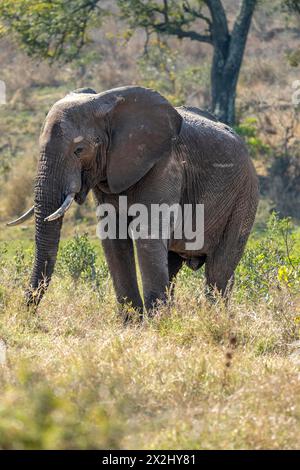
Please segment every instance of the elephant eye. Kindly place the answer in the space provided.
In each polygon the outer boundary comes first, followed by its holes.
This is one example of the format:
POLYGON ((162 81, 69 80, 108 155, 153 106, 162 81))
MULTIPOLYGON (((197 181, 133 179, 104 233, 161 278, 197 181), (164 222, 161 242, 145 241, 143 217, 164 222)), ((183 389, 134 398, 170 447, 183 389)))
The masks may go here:
POLYGON ((78 147, 74 152, 74 154, 78 157, 79 157, 83 150, 83 148, 82 147, 78 147))

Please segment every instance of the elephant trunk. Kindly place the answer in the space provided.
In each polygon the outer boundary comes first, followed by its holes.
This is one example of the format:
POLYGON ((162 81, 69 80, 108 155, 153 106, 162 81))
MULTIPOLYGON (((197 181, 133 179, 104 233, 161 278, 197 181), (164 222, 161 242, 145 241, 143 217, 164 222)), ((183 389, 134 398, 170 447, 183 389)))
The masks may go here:
POLYGON ((30 286, 26 293, 27 304, 38 304, 42 297, 51 279, 55 264, 59 245, 62 222, 62 218, 49 222, 44 219, 57 210, 65 199, 65 192, 63 187, 61 171, 59 168, 59 158, 44 153, 41 156, 35 188, 35 257, 34 266, 31 278, 30 286))

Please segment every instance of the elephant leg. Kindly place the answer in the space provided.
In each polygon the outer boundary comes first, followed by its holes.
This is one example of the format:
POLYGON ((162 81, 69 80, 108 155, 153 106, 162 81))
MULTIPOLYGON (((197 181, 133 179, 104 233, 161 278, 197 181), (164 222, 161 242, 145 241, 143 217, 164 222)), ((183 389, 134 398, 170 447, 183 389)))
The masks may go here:
POLYGON ((169 293, 172 300, 173 300, 174 296, 174 292, 175 284, 176 277, 184 262, 183 258, 176 253, 169 250, 168 255, 168 259, 169 281, 169 293))
POLYGON ((206 277, 208 288, 210 298, 213 289, 217 289, 221 293, 223 297, 228 298, 234 283, 234 272, 243 254, 255 217, 257 206, 257 186, 252 184, 247 188, 243 189, 242 197, 240 197, 229 218, 226 227, 219 243, 215 250, 207 256, 206 263, 206 277))
POLYGON ((136 245, 140 270, 141 272, 145 307, 148 312, 154 309, 159 301, 166 302, 167 300, 167 294, 169 283, 168 254, 168 250, 165 242, 157 239, 140 239, 136 241, 136 245))
POLYGON ((234 272, 242 256, 250 231, 245 232, 239 222, 239 218, 236 219, 231 219, 218 246, 213 253, 207 255, 205 273, 207 285, 207 295, 209 300, 213 300, 215 291, 219 292, 226 299, 228 299, 234 283, 234 272))
POLYGON ((206 295, 207 299, 211 302, 215 302, 215 294, 220 293, 224 299, 228 299, 232 289, 234 282, 234 273, 235 267, 231 266, 231 270, 229 264, 226 268, 224 273, 224 265, 219 256, 214 256, 214 258, 207 261, 206 266, 205 274, 206 278, 206 295))
POLYGON ((139 292, 137 280, 133 244, 132 239, 104 239, 102 243, 105 255, 113 281, 114 288, 118 302, 123 307, 127 304, 131 305, 134 308, 142 312, 143 308, 143 303, 139 292))

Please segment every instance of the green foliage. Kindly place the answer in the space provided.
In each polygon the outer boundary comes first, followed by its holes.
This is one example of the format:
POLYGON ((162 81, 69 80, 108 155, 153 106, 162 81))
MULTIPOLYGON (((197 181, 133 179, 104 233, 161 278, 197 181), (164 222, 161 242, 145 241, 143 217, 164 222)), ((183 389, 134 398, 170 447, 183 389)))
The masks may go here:
MULTIPOLYGON (((291 15, 293 19, 296 15, 300 20, 300 0, 283 0, 281 6, 282 4, 282 9, 290 15, 291 15)), ((298 67, 300 63, 300 49, 296 49, 296 50, 287 52, 287 56, 288 62, 291 67, 298 67)))
MULTIPOLYGON (((0 247, 0 271, 5 265, 5 256, 7 253, 7 248, 6 244, 1 244, 0 247)), ((0 307, 3 307, 5 295, 5 293, 4 289, 0 283, 0 307)))
POLYGON ((300 15, 300 0, 283 0, 282 3, 283 8, 284 8, 293 13, 296 13, 300 15))
POLYGON ((203 5, 203 1, 199 0, 193 4, 193 8, 189 8, 188 2, 179 2, 176 0, 170 0, 164 4, 165 3, 157 1, 131 0, 118 0, 118 4, 123 18, 127 20, 130 26, 133 28, 139 27, 156 29, 159 32, 171 33, 173 29, 174 29, 189 25, 197 19, 201 13, 201 9, 203 5), (166 21, 164 27, 162 27, 162 21, 166 21))
POLYGON ((292 290, 298 290, 300 278, 300 258, 294 255, 294 251, 293 247, 294 239, 293 227, 290 218, 279 219, 276 213, 272 213, 267 223, 266 228, 260 236, 259 240, 250 243, 246 250, 241 262, 238 267, 236 273, 236 285, 239 297, 244 297, 259 301, 263 297, 267 299, 271 296, 271 287, 279 289, 286 287, 292 290))
MULTIPOLYGON (((58 59, 71 60, 78 58, 78 53, 88 40, 87 30, 93 26, 99 27, 104 17, 110 14, 108 6, 102 7, 101 2, 97 0, 2 0, 0 7, 0 35, 11 33, 15 34, 21 45, 29 55, 33 55, 54 60, 58 59)), ((178 30, 182 30, 195 21, 201 14, 203 2, 199 0, 191 7, 186 3, 182 3, 175 0, 169 0, 165 7, 162 2, 135 0, 117 0, 121 17, 126 20, 132 30, 138 27, 149 28, 159 33, 178 34, 178 30), (166 19, 165 24, 161 23, 162 18, 166 19)), ((127 37, 132 36, 129 31, 127 37)))
POLYGON ((88 282, 97 293, 100 299, 105 295, 107 286, 110 279, 109 271, 106 263, 103 261, 97 264, 97 258, 96 251, 90 242, 87 234, 81 235, 78 234, 63 245, 59 253, 56 271, 61 276, 66 277, 70 276, 73 282, 76 284, 81 280, 84 282, 88 282))
POLYGON ((5 145, 0 145, 0 156, 1 154, 0 163, 0 178, 4 176, 5 177, 9 172, 11 168, 11 160, 13 159, 14 155, 14 154, 11 147, 8 143, 3 144, 5 145))
POLYGON ((289 64, 293 67, 297 67, 300 63, 300 49, 293 51, 288 53, 287 56, 289 64))
POLYGON ((76 234, 74 238, 66 242, 60 251, 59 262, 59 268, 63 275, 69 274, 75 283, 81 278, 90 281, 95 279, 96 273, 96 253, 89 240, 87 234, 81 235, 76 234))
POLYGON ((5 292, 4 288, 0 285, 0 308, 3 308, 5 300, 5 292))
POLYGON ((15 394, 15 387, 11 386, 1 387, 0 422, 0 449, 81 449, 117 448, 119 440, 121 427, 117 420, 111 419, 104 407, 98 404, 96 400, 90 400, 89 404, 85 403, 85 408, 81 407, 78 395, 74 397, 71 391, 73 386, 68 387, 63 383, 56 383, 56 391, 52 384, 40 373, 30 371, 27 365, 22 365, 18 371, 16 379, 20 394, 15 394))
POLYGON ((244 138, 250 151, 252 158, 258 158, 264 155, 268 155, 270 151, 270 147, 264 143, 258 135, 259 130, 258 129, 258 120, 254 117, 246 117, 239 125, 235 126, 235 131, 244 138))
POLYGON ((1 243, 0 248, 0 268, 4 266, 5 262, 4 258, 7 253, 7 243, 1 243))
POLYGON ((19 286, 23 286, 23 287, 27 284, 30 273, 32 269, 33 261, 33 252, 32 248, 26 249, 21 245, 16 251, 13 257, 14 275, 14 283, 19 286))
POLYGON ((70 60, 77 57, 78 53, 87 40, 87 35, 86 31, 89 24, 97 19, 99 21, 104 14, 104 10, 100 9, 97 0, 55 0, 51 1, 37 0, 2 0, 0 7, 0 34, 11 32, 15 34, 23 47, 29 55, 35 55, 50 59, 63 59, 70 60))

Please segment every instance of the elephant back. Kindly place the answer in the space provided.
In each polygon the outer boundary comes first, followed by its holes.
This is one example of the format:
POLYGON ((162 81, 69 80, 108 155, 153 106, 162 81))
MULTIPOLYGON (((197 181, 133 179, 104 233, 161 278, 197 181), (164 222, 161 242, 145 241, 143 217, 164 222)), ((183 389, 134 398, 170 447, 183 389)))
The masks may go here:
POLYGON ((210 120, 214 122, 219 122, 219 121, 215 115, 206 110, 202 110, 196 107, 190 106, 181 106, 176 108, 176 109, 186 111, 200 116, 210 120))

